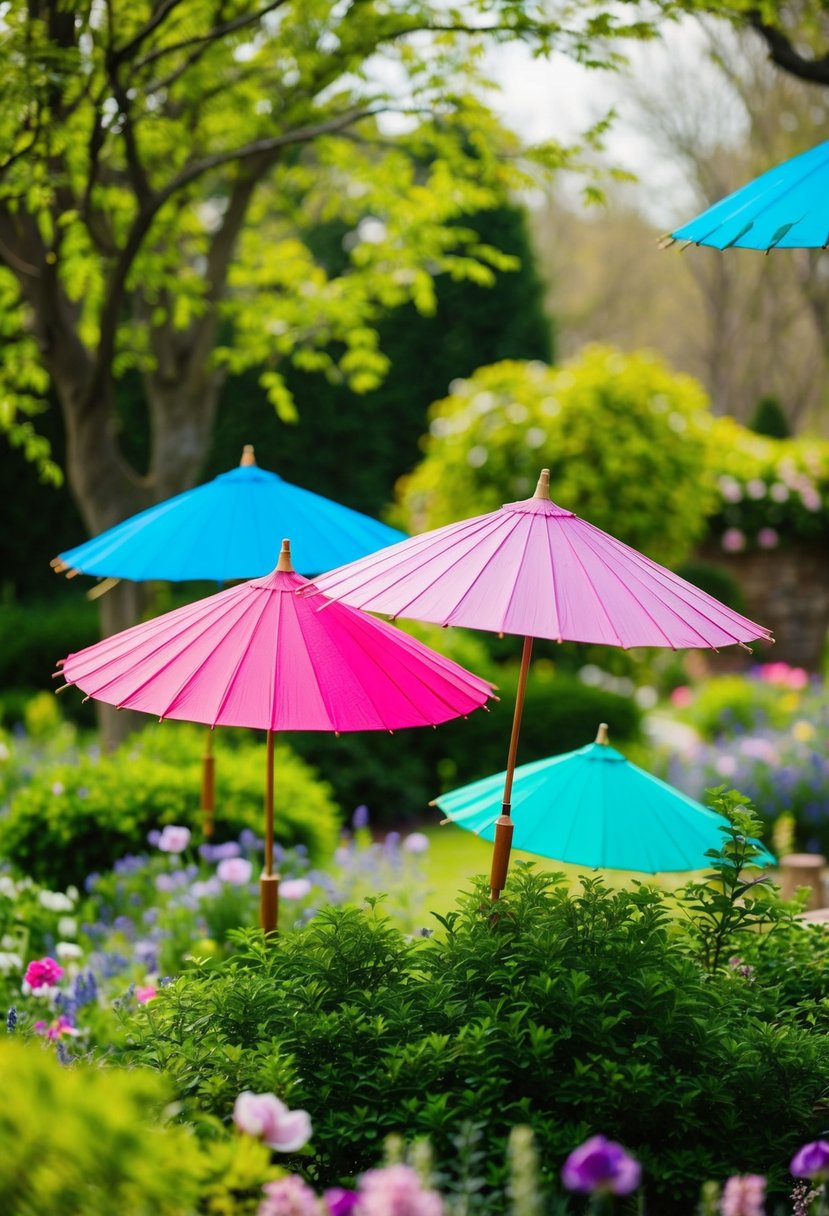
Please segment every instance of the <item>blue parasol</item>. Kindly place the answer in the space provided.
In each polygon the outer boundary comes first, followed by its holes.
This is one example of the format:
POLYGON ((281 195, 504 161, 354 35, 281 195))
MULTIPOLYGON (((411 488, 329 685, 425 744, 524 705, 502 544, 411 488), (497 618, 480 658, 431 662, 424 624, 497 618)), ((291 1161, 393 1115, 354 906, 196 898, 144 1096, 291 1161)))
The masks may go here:
MULTIPOLYGON (((697 870, 707 867, 706 850, 722 848, 726 819, 630 762, 606 742, 606 727, 600 727, 597 741, 574 751, 515 768, 512 800, 515 822, 514 846, 519 849, 570 864, 651 873, 697 870)), ((500 814, 505 774, 499 773, 438 797, 434 802, 452 822, 491 841, 495 838, 495 823, 500 814)), ((766 852, 760 864, 776 864, 766 852)))
POLYGON ((364 556, 404 538, 404 534, 354 510, 292 484, 256 465, 252 446, 247 445, 239 467, 135 515, 81 545, 61 553, 53 564, 56 568, 113 579, 186 581, 191 580, 232 581, 268 575, 276 565, 282 536, 291 534, 296 569, 308 576, 364 556))
POLYGON ((735 247, 769 251, 773 248, 825 248, 829 243, 829 140, 771 169, 671 233, 666 243, 676 240, 723 249, 735 247))

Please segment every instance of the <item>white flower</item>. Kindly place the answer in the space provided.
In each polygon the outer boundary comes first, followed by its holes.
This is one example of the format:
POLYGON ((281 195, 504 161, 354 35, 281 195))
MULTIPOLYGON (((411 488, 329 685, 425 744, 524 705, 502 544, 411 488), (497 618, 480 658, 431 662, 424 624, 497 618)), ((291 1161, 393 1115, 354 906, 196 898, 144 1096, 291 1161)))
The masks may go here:
POLYGON ((429 848, 429 839, 424 833, 418 832, 414 832, 407 835, 403 840, 402 845, 403 849, 411 853, 421 853, 426 852, 429 848))
POLYGON ((55 948, 57 957, 62 960, 74 960, 83 957, 83 950, 78 944, 64 941, 59 941, 55 948))
POLYGON ((78 930, 78 923, 75 917, 59 917, 57 929, 59 935, 61 939, 76 938, 78 930))
POLYGON ((17 887, 14 881, 7 875, 0 875, 0 894, 13 900, 17 893, 17 887))
POLYGON ((61 892, 54 892, 46 890, 41 890, 38 895, 38 902, 45 908, 51 911, 58 912, 69 912, 73 910, 74 904, 72 900, 65 894, 61 892))
POLYGON ((159 838, 157 847, 162 851, 173 854, 180 854, 186 849, 190 841, 191 833, 187 827, 174 825, 166 825, 163 829, 159 838))
POLYGON ((13 970, 23 970, 23 965, 22 959, 19 954, 8 951, 0 952, 0 973, 5 974, 13 970))

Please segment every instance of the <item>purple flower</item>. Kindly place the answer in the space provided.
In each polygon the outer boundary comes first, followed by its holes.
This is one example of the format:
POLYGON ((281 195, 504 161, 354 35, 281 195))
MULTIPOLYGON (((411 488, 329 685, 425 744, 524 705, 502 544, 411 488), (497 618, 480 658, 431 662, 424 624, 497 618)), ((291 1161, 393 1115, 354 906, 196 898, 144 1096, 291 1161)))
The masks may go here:
POLYGON ((757 542, 760 548, 767 549, 772 549, 778 546, 779 542, 779 534, 774 528, 768 527, 763 527, 757 534, 757 542))
POLYGON ((340 1188, 332 1188, 325 1191, 323 1195, 325 1206, 329 1216, 350 1216, 359 1201, 359 1195, 357 1191, 340 1188))
POLYGON ((562 1170, 562 1180, 567 1189, 583 1193, 600 1193, 620 1195, 629 1194, 638 1187, 641 1179, 641 1166, 621 1145, 599 1134, 589 1139, 569 1155, 562 1170))
POLYGON ((252 872, 252 863, 247 859, 235 856, 225 858, 218 863, 216 874, 221 881, 232 885, 245 885, 250 881, 252 872))
POLYGON ((235 1124, 243 1132, 262 1139, 272 1148, 281 1152, 293 1152, 304 1146, 311 1137, 312 1131, 310 1116, 303 1110, 292 1111, 272 1093, 257 1094, 246 1090, 236 1098, 233 1115, 235 1124))
POLYGON ((165 825, 157 841, 157 846, 160 850, 172 854, 180 854, 186 849, 190 841, 191 833, 187 827, 176 825, 165 825))
POLYGON ((369 823, 369 814, 368 807, 362 804, 354 810, 352 817, 352 827, 356 830, 362 829, 367 827, 369 823))
POLYGON ((829 1141, 819 1140, 804 1145, 794 1156, 790 1165, 790 1171, 794 1177, 811 1179, 813 1181, 825 1181, 829 1176, 829 1141))
POLYGON ((203 844, 199 846, 199 854, 205 861, 212 862, 218 862, 225 859, 237 857, 241 854, 241 846, 235 841, 218 844, 203 844))
POLYGON ((764 1216, 764 1202, 766 1183, 765 1177, 757 1175, 731 1176, 726 1182, 720 1204, 720 1216, 764 1216))
POLYGON ((262 1200, 257 1211, 257 1216, 319 1216, 319 1202, 313 1190, 297 1175, 289 1175, 264 1184, 263 1188, 266 1198, 262 1200))
POLYGON ((442 1200, 436 1192, 423 1188, 420 1178, 414 1169, 407 1165, 397 1164, 381 1169, 369 1171, 361 1176, 358 1209, 360 1216, 442 1216, 443 1210, 442 1200))
POLYGON ((731 527, 725 530, 721 538, 721 546, 724 551, 729 552, 738 552, 744 549, 746 541, 743 532, 736 528, 731 527))

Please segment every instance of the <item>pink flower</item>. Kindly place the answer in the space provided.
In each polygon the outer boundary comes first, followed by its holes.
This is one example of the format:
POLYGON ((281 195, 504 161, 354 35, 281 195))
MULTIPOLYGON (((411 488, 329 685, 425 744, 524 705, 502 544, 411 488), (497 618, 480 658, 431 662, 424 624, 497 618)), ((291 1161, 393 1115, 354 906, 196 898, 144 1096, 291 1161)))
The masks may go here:
POLYGON ((762 499, 766 496, 767 488, 766 484, 761 478, 753 478, 748 481, 746 488, 747 496, 754 500, 762 499))
POLYGON ((160 850, 173 854, 180 854, 186 849, 190 841, 191 833, 187 827, 174 825, 166 825, 161 832, 157 843, 160 850))
POLYGON ((221 860, 217 867, 217 876, 222 882, 234 885, 245 885, 250 881, 252 872, 252 863, 247 859, 240 857, 232 857, 221 860))
POLYGON ((247 1090, 237 1097, 233 1114, 234 1122, 240 1131, 261 1139, 273 1149, 280 1152, 294 1152, 304 1146, 312 1136, 311 1118, 305 1110, 292 1111, 272 1093, 256 1094, 247 1090))
POLYGON ((135 997, 138 1003, 146 1004, 157 996, 157 988, 149 983, 148 985, 137 987, 135 991, 135 997))
POLYGON ((312 883, 306 878, 296 878, 287 880, 281 883, 279 889, 279 893, 284 899, 293 900, 298 900, 304 898, 312 889, 312 883))
POLYGON ((766 1179, 762 1176, 754 1175, 730 1176, 725 1185, 720 1204, 720 1216, 764 1216, 764 1202, 766 1179))
POLYGON ((429 847, 429 841, 428 836, 421 832, 413 832, 404 837, 402 844, 402 848, 406 851, 413 853, 422 853, 428 851, 429 847))
POLYGON ((691 689, 686 685, 675 687, 670 695, 671 704, 678 708, 684 708, 690 705, 693 700, 693 694, 691 689))
POLYGON ((41 959, 30 962, 24 976, 24 982, 29 985, 32 992, 36 993, 41 989, 55 985, 64 974, 64 970, 56 960, 48 956, 41 959))
POLYGON ((263 1189, 266 1196, 258 1208, 257 1216, 320 1216, 320 1204, 316 1195, 299 1176, 289 1175, 264 1184, 263 1189))
POLYGON ((757 534, 757 542, 760 548, 765 549, 772 549, 778 546, 779 542, 779 534, 774 528, 768 527, 763 527, 757 534))
POLYGON ((737 552, 741 551, 745 548, 746 540, 744 533, 740 529, 734 528, 729 528, 724 531, 721 540, 721 547, 726 552, 737 552))
POLYGON ((55 1040, 65 1035, 76 1037, 80 1035, 80 1031, 74 1027, 70 1019, 66 1015, 61 1015, 56 1020, 49 1024, 42 1020, 35 1023, 33 1028, 36 1033, 43 1034, 50 1040, 55 1040))
POLYGON ((418 1174, 409 1166, 400 1164, 366 1172, 360 1179, 360 1197, 356 1212, 360 1216, 442 1216, 443 1210, 442 1200, 436 1192, 423 1188, 418 1174))

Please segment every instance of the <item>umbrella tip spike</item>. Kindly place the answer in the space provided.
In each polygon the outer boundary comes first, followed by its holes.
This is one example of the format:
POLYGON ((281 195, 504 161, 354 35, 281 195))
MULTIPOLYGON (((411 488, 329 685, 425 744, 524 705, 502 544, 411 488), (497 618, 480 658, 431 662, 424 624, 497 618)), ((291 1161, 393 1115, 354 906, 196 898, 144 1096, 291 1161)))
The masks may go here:
POLYGON ((608 745, 609 743, 609 735, 607 723, 600 723, 598 727, 597 733, 595 741, 597 744, 608 745))
POLYGON ((550 494, 549 490, 550 480, 550 470, 547 468, 542 468, 533 498, 540 499, 550 500, 550 494))
POLYGON ((292 564, 290 540, 285 538, 282 543, 276 570, 284 572, 293 572, 294 568, 292 564))
POLYGON ((256 466, 257 462, 255 457, 254 446, 251 444, 245 444, 243 448, 242 455, 240 461, 240 467, 245 467, 256 466))

